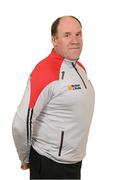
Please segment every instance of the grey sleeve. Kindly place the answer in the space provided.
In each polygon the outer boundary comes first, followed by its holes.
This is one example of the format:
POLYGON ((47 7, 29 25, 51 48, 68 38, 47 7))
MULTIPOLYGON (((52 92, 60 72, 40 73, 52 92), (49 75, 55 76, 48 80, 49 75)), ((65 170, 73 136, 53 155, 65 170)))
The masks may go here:
POLYGON ((30 146, 27 142, 27 128, 26 130, 27 125, 27 121, 28 109, 30 97, 30 79, 28 79, 27 85, 22 99, 20 105, 18 107, 13 120, 12 126, 12 130, 14 141, 19 157, 19 159, 23 162, 24 162, 28 163, 29 161, 30 146))

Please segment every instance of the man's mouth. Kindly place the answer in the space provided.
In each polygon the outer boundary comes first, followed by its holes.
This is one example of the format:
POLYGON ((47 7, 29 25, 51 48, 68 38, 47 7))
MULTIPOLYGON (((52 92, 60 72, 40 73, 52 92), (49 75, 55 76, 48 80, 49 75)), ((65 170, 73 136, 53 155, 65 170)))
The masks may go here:
POLYGON ((71 48, 68 48, 71 50, 76 49, 80 49, 80 47, 75 47, 71 48))

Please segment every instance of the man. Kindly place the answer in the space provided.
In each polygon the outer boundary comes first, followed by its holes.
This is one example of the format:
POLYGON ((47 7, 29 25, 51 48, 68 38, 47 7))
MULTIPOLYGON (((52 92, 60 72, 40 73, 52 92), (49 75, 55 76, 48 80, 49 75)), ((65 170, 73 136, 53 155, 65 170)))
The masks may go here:
POLYGON ((81 165, 86 152, 86 145, 90 126, 94 107, 94 91, 92 86, 86 75, 86 71, 82 64, 78 61, 82 48, 83 43, 82 40, 82 26, 80 21, 75 16, 64 16, 55 20, 51 28, 53 48, 50 55, 46 58, 38 63, 32 72, 28 80, 27 86, 22 100, 17 110, 13 123, 13 136, 20 160, 22 162, 21 166, 22 170, 30 168, 30 179, 80 179, 81 173, 81 165))

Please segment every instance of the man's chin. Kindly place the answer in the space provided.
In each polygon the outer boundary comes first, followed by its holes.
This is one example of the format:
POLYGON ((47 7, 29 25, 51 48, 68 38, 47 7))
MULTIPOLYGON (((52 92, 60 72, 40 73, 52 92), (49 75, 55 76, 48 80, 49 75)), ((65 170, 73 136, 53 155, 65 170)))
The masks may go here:
POLYGON ((78 60, 80 55, 81 54, 76 54, 78 55, 74 55, 70 56, 70 59, 73 60, 78 60))
POLYGON ((70 57, 67 59, 74 61, 78 60, 79 58, 79 56, 75 57, 70 57))

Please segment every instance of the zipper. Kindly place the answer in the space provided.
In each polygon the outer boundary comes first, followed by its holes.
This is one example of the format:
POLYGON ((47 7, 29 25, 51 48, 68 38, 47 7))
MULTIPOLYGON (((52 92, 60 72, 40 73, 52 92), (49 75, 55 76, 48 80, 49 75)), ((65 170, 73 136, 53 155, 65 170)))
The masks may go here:
POLYGON ((64 131, 62 131, 61 134, 61 138, 59 150, 58 156, 61 156, 61 154, 63 143, 64 135, 64 131))
POLYGON ((31 137, 32 133, 31 135, 32 131, 32 119, 33 113, 33 109, 29 108, 28 110, 27 119, 26 125, 27 131, 27 143, 28 145, 31 141, 31 137))
POLYGON ((81 79, 85 88, 87 89, 87 87, 82 77, 73 63, 72 64, 72 65, 81 79))

